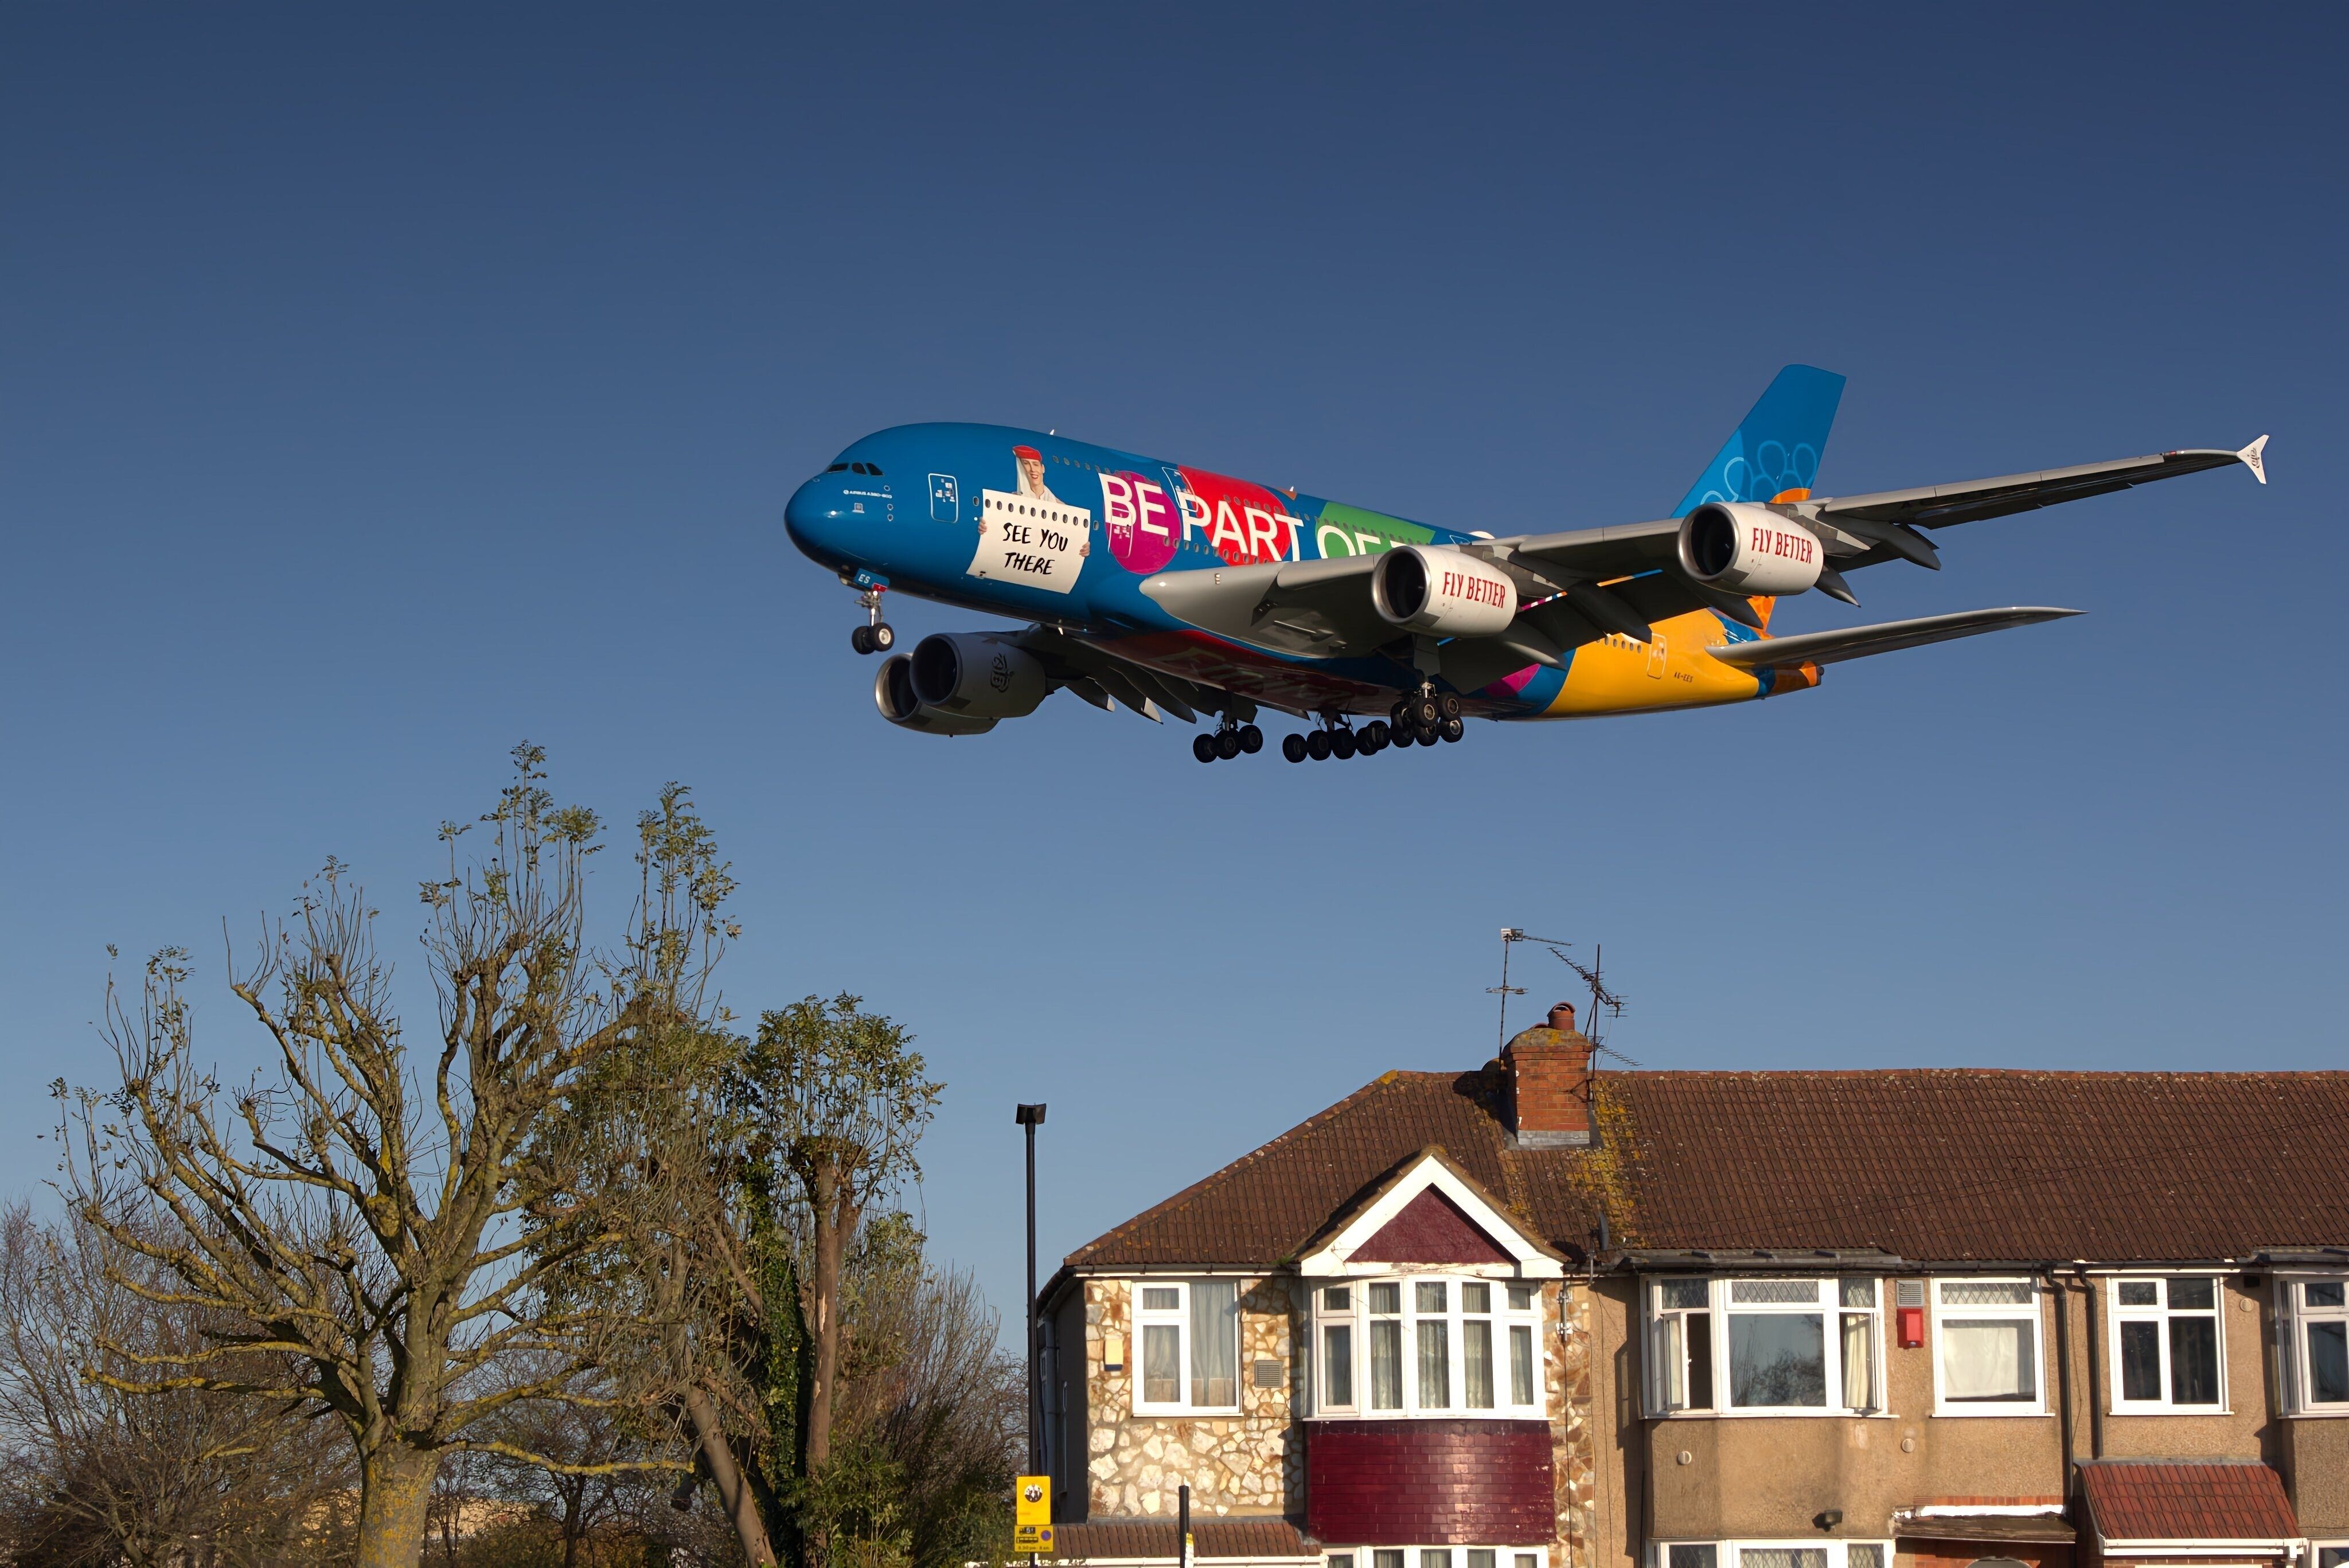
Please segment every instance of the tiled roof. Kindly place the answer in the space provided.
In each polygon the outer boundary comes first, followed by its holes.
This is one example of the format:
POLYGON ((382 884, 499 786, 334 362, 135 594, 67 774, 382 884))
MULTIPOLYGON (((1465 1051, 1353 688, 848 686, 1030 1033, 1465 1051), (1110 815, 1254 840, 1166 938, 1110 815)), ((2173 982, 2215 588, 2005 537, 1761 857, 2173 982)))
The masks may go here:
MULTIPOLYGON (((1112 1520, 1057 1524, 1054 1528, 1055 1556, 1061 1561, 1175 1560, 1178 1531, 1173 1519, 1154 1521, 1112 1520)), ((1316 1550, 1293 1523, 1284 1519, 1194 1519, 1192 1528, 1195 1560, 1310 1558, 1316 1550)))
POLYGON ((1552 1246, 1576 1260, 1596 1245, 1598 1195, 1609 1192, 1612 1243, 1658 1250, 1874 1249, 1920 1262, 2201 1260, 2247 1256, 2261 1248, 2349 1244, 2349 1073, 2060 1073, 1950 1069, 1809 1072, 1599 1074, 1602 1149, 1516 1149, 1504 1124, 1501 1067, 1464 1074, 1392 1073, 1070 1255, 1072 1267, 1268 1266, 1293 1257, 1329 1220, 1413 1154, 1436 1146, 1552 1246))
POLYGON ((2081 1486, 2092 1528, 2106 1541, 2280 1541, 2298 1538, 2302 1532, 2279 1474, 2259 1460, 2158 1460, 2085 1461, 2080 1467, 2081 1486))

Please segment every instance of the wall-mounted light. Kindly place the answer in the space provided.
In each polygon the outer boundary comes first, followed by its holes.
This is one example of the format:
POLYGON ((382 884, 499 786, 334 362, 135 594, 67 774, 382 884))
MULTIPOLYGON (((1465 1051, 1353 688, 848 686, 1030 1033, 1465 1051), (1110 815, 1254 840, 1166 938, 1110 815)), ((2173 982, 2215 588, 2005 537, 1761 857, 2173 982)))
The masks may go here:
POLYGON ((1814 1524, 1823 1532, 1834 1530, 1842 1523, 1845 1516, 1843 1511, 1837 1509, 1824 1510, 1814 1517, 1814 1524))

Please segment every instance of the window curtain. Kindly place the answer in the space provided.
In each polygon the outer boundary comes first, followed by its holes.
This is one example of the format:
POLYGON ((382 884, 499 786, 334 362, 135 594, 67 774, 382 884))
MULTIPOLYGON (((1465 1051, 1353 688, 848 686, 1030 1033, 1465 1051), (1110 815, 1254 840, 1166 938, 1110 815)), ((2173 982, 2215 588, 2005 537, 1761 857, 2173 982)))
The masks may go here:
POLYGON ((1980 1320, 1943 1320, 1940 1324, 1943 1396, 1949 1401, 2026 1401, 2035 1398, 2032 1325, 2023 1321, 1980 1320))
POLYGON ((1871 1332, 1873 1314, 1863 1313, 1845 1313, 1841 1319, 1841 1366, 1844 1407, 1850 1409, 1876 1409, 1878 1405, 1874 1387, 1874 1337, 1871 1332))
POLYGON ((1492 1324, 1487 1320, 1471 1319, 1463 1322, 1464 1351, 1463 1362, 1464 1403, 1469 1408, 1490 1409, 1495 1406, 1492 1324))
POLYGON ((1143 1400, 1154 1404, 1174 1404, 1180 1399, 1179 1347, 1179 1330, 1174 1324, 1148 1324, 1143 1328, 1143 1400))
POLYGON ((1443 1319, 1422 1318, 1417 1323, 1418 1407, 1423 1410, 1440 1410, 1450 1407, 1448 1323, 1443 1319))
POLYGON ((1237 1405, 1237 1280, 1195 1281, 1191 1287, 1191 1350, 1192 1405, 1202 1407, 1226 1407, 1237 1405))

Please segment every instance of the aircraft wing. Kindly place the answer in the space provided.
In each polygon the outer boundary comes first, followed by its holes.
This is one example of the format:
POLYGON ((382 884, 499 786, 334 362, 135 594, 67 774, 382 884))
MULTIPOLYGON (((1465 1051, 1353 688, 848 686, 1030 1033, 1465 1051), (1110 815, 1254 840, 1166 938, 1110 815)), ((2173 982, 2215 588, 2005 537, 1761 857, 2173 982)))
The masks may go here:
POLYGON ((1835 662, 2074 616, 2084 612, 2058 607, 2013 607, 1952 613, 1868 626, 1712 646, 1705 650, 1715 659, 1746 669, 1775 669, 1835 662))

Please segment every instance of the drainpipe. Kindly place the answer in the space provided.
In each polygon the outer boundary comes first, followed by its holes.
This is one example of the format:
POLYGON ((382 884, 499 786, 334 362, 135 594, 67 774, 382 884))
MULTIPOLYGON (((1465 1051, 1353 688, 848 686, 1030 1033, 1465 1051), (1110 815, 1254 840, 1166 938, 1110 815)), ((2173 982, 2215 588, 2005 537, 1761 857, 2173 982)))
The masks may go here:
POLYGON ((2062 1465, 2062 1493, 2068 1504, 2071 1494, 2075 1457, 2074 1429, 2069 1321, 2069 1293, 2058 1277, 2054 1262, 2044 1264, 2043 1272, 2057 1306, 2055 1324, 2058 1383, 2058 1407, 2062 1465))
POLYGON ((2104 1420, 2105 1401, 2102 1389, 2103 1340, 2099 1328, 2096 1285, 2087 1273, 2085 1263, 2075 1264, 2075 1272, 2080 1281, 2086 1296, 2090 1399, 2091 1442, 2092 1459, 2101 1459, 2105 1454, 2104 1420))

